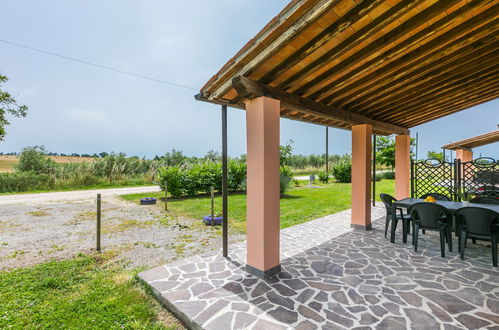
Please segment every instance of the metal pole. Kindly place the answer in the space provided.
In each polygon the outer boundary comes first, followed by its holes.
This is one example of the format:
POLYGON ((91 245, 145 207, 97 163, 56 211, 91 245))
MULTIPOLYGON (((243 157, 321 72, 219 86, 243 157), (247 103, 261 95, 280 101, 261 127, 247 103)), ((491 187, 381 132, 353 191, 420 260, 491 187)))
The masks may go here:
POLYGON ((326 126, 326 151, 325 155, 326 167, 326 173, 330 172, 329 171, 328 154, 328 126, 326 126))
POLYGON ((418 132, 416 132, 416 144, 415 159, 417 163, 418 157, 418 132))
POLYGON ((228 159, 227 150, 227 106, 222 104, 222 215, 223 219, 222 223, 223 229, 223 256, 226 257, 228 256, 228 196, 227 173, 227 157, 228 159))
POLYGON ((447 161, 446 160, 445 150, 443 147, 442 150, 443 162, 447 161))
POLYGON ((372 205, 375 206, 376 188, 376 135, 373 135, 373 148, 372 167, 372 177, 373 175, 372 182, 372 195, 373 193, 372 200, 372 205))
POLYGON ((168 211, 167 197, 168 189, 167 181, 165 181, 165 211, 168 211))
POLYGON ((96 245, 96 249, 97 251, 101 251, 101 194, 97 194, 97 230, 96 245))

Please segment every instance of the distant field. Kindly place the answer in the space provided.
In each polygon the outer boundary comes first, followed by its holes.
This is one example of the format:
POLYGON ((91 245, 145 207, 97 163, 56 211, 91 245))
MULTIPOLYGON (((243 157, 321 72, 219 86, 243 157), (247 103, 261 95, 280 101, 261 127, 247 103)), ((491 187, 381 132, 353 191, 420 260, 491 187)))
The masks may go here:
MULTIPOLYGON (((14 167, 18 162, 18 156, 0 155, 0 172, 10 172, 14 171, 14 167)), ((80 163, 93 161, 94 159, 90 157, 83 157, 61 156, 48 156, 53 160, 58 163, 80 163)))

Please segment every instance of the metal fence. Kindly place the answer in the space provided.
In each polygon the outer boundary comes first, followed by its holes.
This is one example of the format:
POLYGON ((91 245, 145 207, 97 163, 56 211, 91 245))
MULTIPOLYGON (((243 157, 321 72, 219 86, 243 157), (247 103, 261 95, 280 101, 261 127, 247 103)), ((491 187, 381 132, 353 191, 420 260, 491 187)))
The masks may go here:
POLYGON ((451 200, 456 201, 460 201, 464 198, 468 199, 472 197, 486 196, 488 197, 499 198, 499 162, 490 157, 483 157, 467 162, 463 162, 456 160, 453 162, 440 161, 436 159, 428 159, 415 162, 411 161, 411 197, 416 198, 428 193, 438 193, 446 196, 451 200))

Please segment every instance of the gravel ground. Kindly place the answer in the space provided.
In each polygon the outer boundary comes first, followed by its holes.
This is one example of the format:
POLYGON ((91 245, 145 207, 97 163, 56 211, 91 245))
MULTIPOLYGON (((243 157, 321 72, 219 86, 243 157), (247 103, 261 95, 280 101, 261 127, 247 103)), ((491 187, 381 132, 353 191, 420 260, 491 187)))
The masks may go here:
MULTIPOLYGON (((71 258, 79 253, 90 253, 95 251, 96 213, 95 199, 87 197, 87 192, 82 192, 81 199, 77 201, 72 193, 72 199, 62 202, 56 202, 51 198, 30 199, 29 203, 20 201, 0 204, 0 270, 29 266, 50 260, 71 258)), ((201 220, 173 217, 157 206, 143 206, 123 201, 117 196, 107 195, 102 204, 102 250, 126 261, 128 267, 151 267, 167 263, 176 259, 205 252, 221 247, 221 227, 212 228, 203 225, 201 220)), ((244 239, 244 235, 230 234, 231 243, 244 239)))

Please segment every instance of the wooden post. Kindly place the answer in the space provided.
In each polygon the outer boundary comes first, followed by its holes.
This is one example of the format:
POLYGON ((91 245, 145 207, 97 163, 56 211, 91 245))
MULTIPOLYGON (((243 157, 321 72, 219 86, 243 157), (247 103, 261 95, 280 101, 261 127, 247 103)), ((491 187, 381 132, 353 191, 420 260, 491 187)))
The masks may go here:
POLYGON ((97 251, 101 251, 101 194, 97 194, 97 224, 96 245, 96 249, 97 251))
POLYGON ((168 211, 167 200, 168 188, 167 181, 165 181, 165 211, 168 211))

